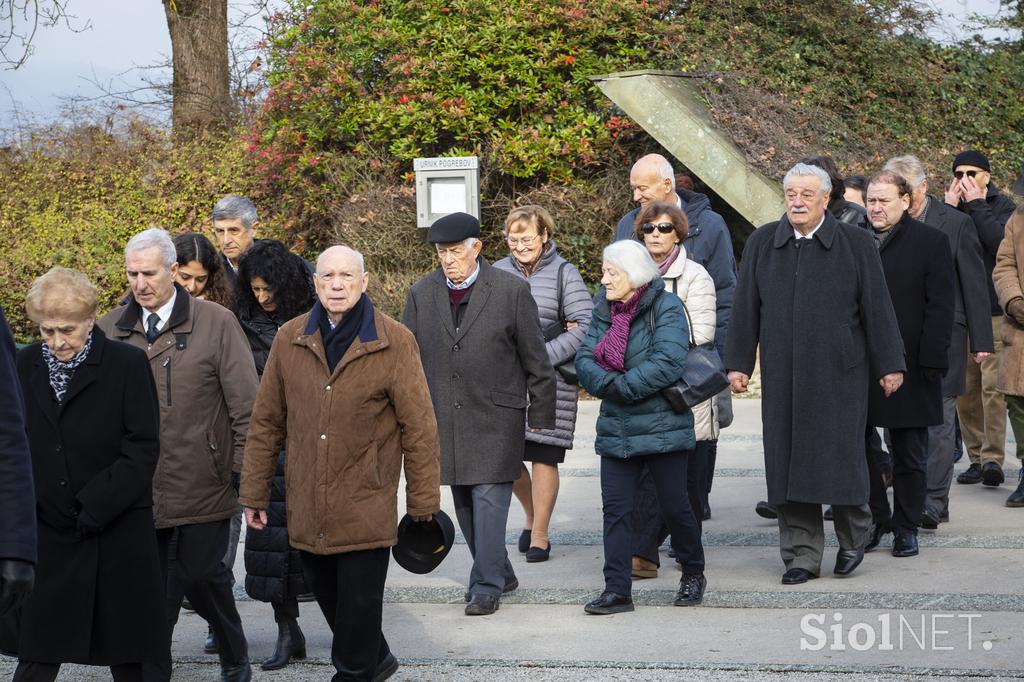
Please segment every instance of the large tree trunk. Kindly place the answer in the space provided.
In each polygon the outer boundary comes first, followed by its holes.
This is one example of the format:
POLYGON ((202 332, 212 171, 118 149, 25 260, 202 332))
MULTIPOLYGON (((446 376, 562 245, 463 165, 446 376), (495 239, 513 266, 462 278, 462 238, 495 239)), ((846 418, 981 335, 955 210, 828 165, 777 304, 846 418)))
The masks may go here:
POLYGON ((226 127, 232 114, 232 105, 229 90, 227 15, 227 0, 162 0, 171 39, 173 65, 172 104, 172 123, 175 134, 198 132, 208 129, 226 127))

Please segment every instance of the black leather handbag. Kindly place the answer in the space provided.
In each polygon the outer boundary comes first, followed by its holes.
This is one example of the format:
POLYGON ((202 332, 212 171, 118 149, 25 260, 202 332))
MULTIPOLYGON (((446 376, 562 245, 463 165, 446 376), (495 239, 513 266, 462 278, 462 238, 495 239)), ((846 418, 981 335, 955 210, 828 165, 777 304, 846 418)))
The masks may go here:
MULTIPOLYGON (((550 341, 566 331, 566 322, 564 318, 562 306, 563 288, 563 274, 568 262, 563 262, 559 267, 557 274, 557 287, 556 291, 558 311, 558 320, 545 326, 542 331, 545 341, 550 341)), ((570 385, 578 385, 578 378, 575 366, 575 356, 554 368, 566 383, 570 385)))
MULTIPOLYGON (((684 302, 683 306, 689 328, 690 346, 682 376, 675 384, 662 389, 662 395, 670 404, 676 413, 686 413, 695 406, 713 397, 730 385, 720 356, 713 343, 696 345, 690 316, 684 302)), ((653 305, 650 312, 650 327, 653 334, 655 328, 653 305)))

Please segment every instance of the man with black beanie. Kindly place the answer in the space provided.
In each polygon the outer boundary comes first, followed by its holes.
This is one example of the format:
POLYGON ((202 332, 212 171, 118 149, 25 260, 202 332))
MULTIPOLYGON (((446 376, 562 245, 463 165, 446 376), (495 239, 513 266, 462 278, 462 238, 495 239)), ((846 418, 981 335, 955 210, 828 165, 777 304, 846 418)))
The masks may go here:
POLYGON ((945 203, 961 211, 971 218, 981 242, 986 270, 995 346, 995 352, 978 365, 967 361, 966 392, 958 398, 957 407, 964 441, 971 463, 968 469, 956 478, 959 484, 974 484, 982 482, 987 486, 998 486, 1005 480, 1002 468, 1006 430, 1006 407, 1002 394, 995 389, 1001 352, 1001 323, 1002 313, 991 278, 999 245, 1003 241, 1005 225, 1015 208, 1014 202, 1001 192, 991 180, 989 160, 979 150, 966 150, 957 155, 952 164, 953 178, 945 194, 945 203))

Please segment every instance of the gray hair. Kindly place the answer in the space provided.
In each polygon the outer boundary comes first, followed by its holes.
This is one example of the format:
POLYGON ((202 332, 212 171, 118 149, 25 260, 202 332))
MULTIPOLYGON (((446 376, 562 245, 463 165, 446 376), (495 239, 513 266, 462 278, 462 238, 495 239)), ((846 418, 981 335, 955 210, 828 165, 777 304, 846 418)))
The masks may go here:
POLYGON ((614 265, 623 270, 631 287, 636 288, 649 283, 661 276, 659 269, 645 246, 631 239, 615 241, 605 248, 602 255, 603 261, 614 265))
POLYGON ((241 221, 246 230, 251 230, 258 219, 255 205, 245 197, 238 195, 227 195, 220 199, 214 206, 212 216, 213 221, 237 219, 241 221))
POLYGON ((172 239, 167 231, 159 228, 150 228, 133 236, 128 242, 125 248, 125 255, 135 252, 153 248, 158 249, 164 267, 169 269, 177 262, 177 253, 172 239))
POLYGON ((789 184, 791 180, 797 177, 815 177, 819 179, 821 186, 821 191, 830 196, 832 188, 831 180, 827 172, 822 168, 808 164, 802 163, 797 163, 787 172, 783 180, 783 188, 785 189, 789 184))
POLYGON ((886 163, 882 170, 895 172, 907 180, 913 189, 917 189, 927 181, 927 173, 923 164, 916 156, 910 155, 904 155, 891 158, 886 163))

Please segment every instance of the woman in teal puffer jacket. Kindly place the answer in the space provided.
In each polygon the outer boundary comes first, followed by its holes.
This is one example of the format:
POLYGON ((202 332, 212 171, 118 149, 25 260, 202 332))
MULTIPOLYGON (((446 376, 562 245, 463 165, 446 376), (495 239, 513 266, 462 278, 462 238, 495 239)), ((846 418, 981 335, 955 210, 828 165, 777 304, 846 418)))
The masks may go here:
POLYGON ((649 468, 656 487, 658 503, 672 537, 672 545, 684 572, 674 604, 682 606, 700 603, 705 588, 704 559, 697 520, 686 496, 678 493, 685 489, 689 459, 695 444, 693 415, 676 413, 660 392, 681 378, 689 347, 689 333, 683 304, 677 296, 667 295, 656 264, 641 243, 623 240, 606 247, 603 254, 602 277, 603 290, 596 296, 591 326, 575 361, 580 383, 591 394, 602 399, 597 425, 596 451, 601 457, 601 482, 604 520, 605 588, 601 596, 586 605, 585 612, 600 615, 634 610, 631 595, 632 517, 634 498, 644 464, 649 468))

